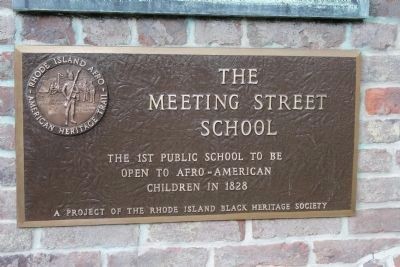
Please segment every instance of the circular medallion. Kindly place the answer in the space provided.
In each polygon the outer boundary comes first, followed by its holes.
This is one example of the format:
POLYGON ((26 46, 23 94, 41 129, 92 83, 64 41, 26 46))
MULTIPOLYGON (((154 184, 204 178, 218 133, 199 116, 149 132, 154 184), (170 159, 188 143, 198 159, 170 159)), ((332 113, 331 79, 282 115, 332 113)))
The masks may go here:
POLYGON ((55 134, 64 135, 75 135, 83 133, 94 127, 104 115, 107 106, 108 96, 107 86, 103 76, 91 62, 85 59, 73 55, 53 57, 37 66, 29 77, 28 83, 26 89, 26 101, 34 119, 45 129, 55 134))

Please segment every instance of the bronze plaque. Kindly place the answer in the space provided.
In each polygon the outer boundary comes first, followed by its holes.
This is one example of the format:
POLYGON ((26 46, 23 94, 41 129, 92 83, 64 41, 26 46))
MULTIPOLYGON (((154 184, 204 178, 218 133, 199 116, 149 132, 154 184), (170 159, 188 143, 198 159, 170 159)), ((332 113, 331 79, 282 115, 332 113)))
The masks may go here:
POLYGON ((18 212, 18 225, 24 227, 187 221, 241 219, 347 216, 354 214, 359 90, 359 54, 355 51, 319 51, 260 49, 196 48, 131 48, 21 46, 16 49, 16 69, 18 212))

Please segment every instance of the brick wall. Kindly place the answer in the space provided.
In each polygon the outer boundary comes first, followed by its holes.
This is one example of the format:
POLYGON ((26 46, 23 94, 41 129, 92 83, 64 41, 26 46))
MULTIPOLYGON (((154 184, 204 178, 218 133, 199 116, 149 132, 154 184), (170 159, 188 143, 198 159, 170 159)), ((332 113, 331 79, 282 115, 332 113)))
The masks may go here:
POLYGON ((23 15, 14 13, 10 8, 10 0, 0 0, 0 266, 234 266, 274 265, 279 266, 325 265, 331 263, 340 266, 400 266, 400 0, 371 0, 371 16, 363 22, 245 19, 220 19, 153 17, 125 17, 23 15), (28 229, 16 228, 15 187, 15 161, 13 79, 13 44, 164 46, 206 47, 210 46, 333 49, 361 49, 363 66, 362 77, 359 158, 357 217, 347 218, 204 222, 164 224, 28 229))

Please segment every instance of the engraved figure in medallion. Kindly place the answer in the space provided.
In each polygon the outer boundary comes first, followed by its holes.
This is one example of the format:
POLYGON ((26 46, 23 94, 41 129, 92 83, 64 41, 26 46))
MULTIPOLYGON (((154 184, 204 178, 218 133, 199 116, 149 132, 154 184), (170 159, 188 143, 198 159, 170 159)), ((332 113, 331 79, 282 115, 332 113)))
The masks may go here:
POLYGON ((79 91, 76 86, 76 83, 80 73, 81 69, 79 69, 76 74, 75 76, 72 71, 67 70, 67 75, 70 80, 65 82, 61 90, 66 99, 64 105, 66 109, 65 110, 65 125, 68 125, 68 122, 74 123, 74 124, 78 123, 74 120, 75 112, 75 103, 78 97, 79 91))
POLYGON ((57 75, 57 79, 50 83, 50 85, 48 93, 51 95, 53 95, 60 92, 60 77, 64 77, 64 75, 62 73, 58 72, 57 75))
POLYGON ((88 81, 87 83, 87 87, 86 88, 89 93, 89 101, 92 103, 94 103, 95 99, 95 88, 92 82, 88 81))
POLYGON ((81 86, 81 90, 83 94, 82 101, 85 102, 89 100, 89 90, 87 85, 88 81, 84 81, 86 82, 82 82, 81 86))

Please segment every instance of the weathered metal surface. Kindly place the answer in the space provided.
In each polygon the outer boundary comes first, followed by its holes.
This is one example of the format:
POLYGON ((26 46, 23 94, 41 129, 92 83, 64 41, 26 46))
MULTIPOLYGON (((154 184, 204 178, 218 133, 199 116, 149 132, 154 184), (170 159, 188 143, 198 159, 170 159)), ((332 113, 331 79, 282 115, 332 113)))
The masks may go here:
POLYGON ((369 13, 369 0, 167 0, 104 0, 92 1, 70 0, 14 0, 13 5, 14 9, 20 11, 72 12, 77 13, 114 13, 147 14, 184 15, 224 16, 261 17, 294 17, 317 18, 352 19, 357 19, 366 18, 369 13))
POLYGON ((63 47, 24 47, 16 50, 16 65, 18 200, 18 221, 21 226, 65 225, 88 224, 208 220, 352 215, 355 203, 354 186, 357 143, 359 67, 356 52, 247 49, 130 48, 63 47), (104 116, 91 124, 93 114, 104 116), (75 118, 71 114, 71 108, 75 108, 75 118), (107 99, 101 98, 108 91, 107 99))

